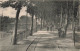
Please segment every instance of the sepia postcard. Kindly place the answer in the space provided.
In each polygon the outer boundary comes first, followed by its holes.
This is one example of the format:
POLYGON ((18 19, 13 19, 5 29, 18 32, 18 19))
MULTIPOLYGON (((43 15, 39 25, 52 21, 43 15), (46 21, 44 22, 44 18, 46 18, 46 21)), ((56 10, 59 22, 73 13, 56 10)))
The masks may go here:
POLYGON ((0 51, 80 51, 80 0, 0 0, 0 51))

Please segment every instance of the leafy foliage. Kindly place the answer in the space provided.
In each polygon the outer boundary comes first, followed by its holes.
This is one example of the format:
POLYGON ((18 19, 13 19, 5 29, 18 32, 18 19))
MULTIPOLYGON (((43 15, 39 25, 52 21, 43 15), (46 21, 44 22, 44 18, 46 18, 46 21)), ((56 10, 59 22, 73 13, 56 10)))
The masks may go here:
POLYGON ((6 1, 2 3, 1 6, 1 7, 6 8, 7 7, 11 7, 16 9, 24 6, 27 6, 27 2, 23 1, 15 2, 17 1, 6 1))
POLYGON ((4 7, 9 7, 10 3, 10 1, 6 1, 2 3, 1 6, 1 7, 6 8, 4 7))
POLYGON ((37 11, 37 7, 32 5, 33 4, 29 4, 27 7, 27 13, 34 14, 36 15, 37 11))

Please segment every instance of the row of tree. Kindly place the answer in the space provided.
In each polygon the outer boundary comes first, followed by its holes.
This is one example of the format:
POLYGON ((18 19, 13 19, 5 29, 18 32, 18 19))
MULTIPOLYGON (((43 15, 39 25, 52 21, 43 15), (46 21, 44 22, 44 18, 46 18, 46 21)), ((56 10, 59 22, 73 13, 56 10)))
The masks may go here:
POLYGON ((27 13, 29 13, 32 17, 32 22, 31 31, 30 35, 32 36, 33 32, 33 20, 35 9, 35 8, 34 4, 29 2, 28 0, 27 2, 24 0, 25 1, 17 0, 19 1, 10 0, 8 1, 2 2, 1 7, 6 8, 4 7, 9 7, 9 6, 16 9, 14 10, 17 10, 16 15, 16 20, 15 25, 14 36, 13 43, 14 45, 17 44, 17 33, 18 21, 19 15, 22 8, 23 7, 25 7, 26 5, 27 9, 27 13))
MULTIPOLYGON (((33 21, 34 15, 39 18, 41 18, 41 23, 44 22, 43 23, 45 22, 51 24, 49 23, 54 23, 54 24, 59 26, 58 30, 59 28, 59 32, 60 38, 61 36, 66 37, 66 34, 68 26, 70 23, 71 22, 73 22, 73 29, 74 31, 73 31, 75 35, 75 23, 78 22, 75 20, 78 20, 77 13, 78 15, 78 10, 79 2, 77 1, 72 1, 74 0, 70 1, 45 1, 41 2, 37 1, 26 1, 28 2, 24 1, 19 1, 21 0, 17 1, 9 0, 10 1, 3 2, 1 5, 3 8, 11 6, 11 7, 16 9, 17 10, 16 15, 15 31, 14 36, 14 42, 13 40, 14 43, 12 44, 17 44, 17 37, 16 39, 17 35, 17 31, 18 19, 21 8, 25 6, 27 7, 27 13, 28 13, 32 16, 32 20, 31 33, 30 35, 34 34, 33 33, 33 21), (63 32, 64 32, 62 36, 61 33, 63 32), (64 30, 62 30, 63 27, 64 30)), ((42 24, 41 24, 41 28, 42 28, 42 24)), ((37 18, 36 19, 37 21, 37 18)))
MULTIPOLYGON (((80 26, 79 23, 80 25, 80 21, 79 17, 80 19, 79 14, 79 8, 80 10, 79 6, 80 8, 79 1, 80 0, 75 1, 77 0, 70 0, 72 1, 66 0, 64 1, 47 1, 43 2, 35 1, 37 2, 32 1, 35 3, 36 3, 37 7, 37 13, 38 11, 37 16, 44 20, 46 20, 47 24, 49 21, 49 25, 50 23, 54 23, 57 27, 58 26, 59 37, 66 37, 67 31, 68 28, 71 23, 72 25, 73 34, 74 40, 73 38, 74 42, 74 46, 75 44, 75 30, 77 26, 79 26, 80 26)), ((79 28, 79 27, 78 27, 78 28, 79 28)))

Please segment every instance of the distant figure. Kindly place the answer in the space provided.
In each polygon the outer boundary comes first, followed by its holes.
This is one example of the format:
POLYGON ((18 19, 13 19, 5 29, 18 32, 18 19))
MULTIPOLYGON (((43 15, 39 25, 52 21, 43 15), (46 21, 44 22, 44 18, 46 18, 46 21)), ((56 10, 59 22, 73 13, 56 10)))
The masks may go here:
POLYGON ((60 38, 61 36, 61 32, 62 32, 61 28, 58 28, 58 34, 60 38))
POLYGON ((47 31, 49 31, 49 26, 47 26, 47 31))
POLYGON ((62 30, 62 34, 61 32, 62 35, 60 36, 64 37, 66 35, 64 34, 65 32, 64 26, 61 30, 62 30))
POLYGON ((50 27, 50 31, 52 31, 52 24, 50 27))
POLYGON ((54 26, 53 23, 50 28, 50 31, 52 31, 54 26))

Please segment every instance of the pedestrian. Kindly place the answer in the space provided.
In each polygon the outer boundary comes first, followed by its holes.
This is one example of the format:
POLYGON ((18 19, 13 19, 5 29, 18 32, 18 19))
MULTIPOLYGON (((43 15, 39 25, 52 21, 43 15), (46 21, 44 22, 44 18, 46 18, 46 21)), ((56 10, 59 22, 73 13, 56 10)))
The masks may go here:
POLYGON ((49 25, 47 23, 47 27, 46 25, 47 28, 47 31, 49 31, 49 25))
POLYGON ((52 31, 52 24, 50 27, 50 31, 52 31))
POLYGON ((58 28, 58 34, 60 38, 61 36, 61 32, 62 32, 61 28, 58 28))

